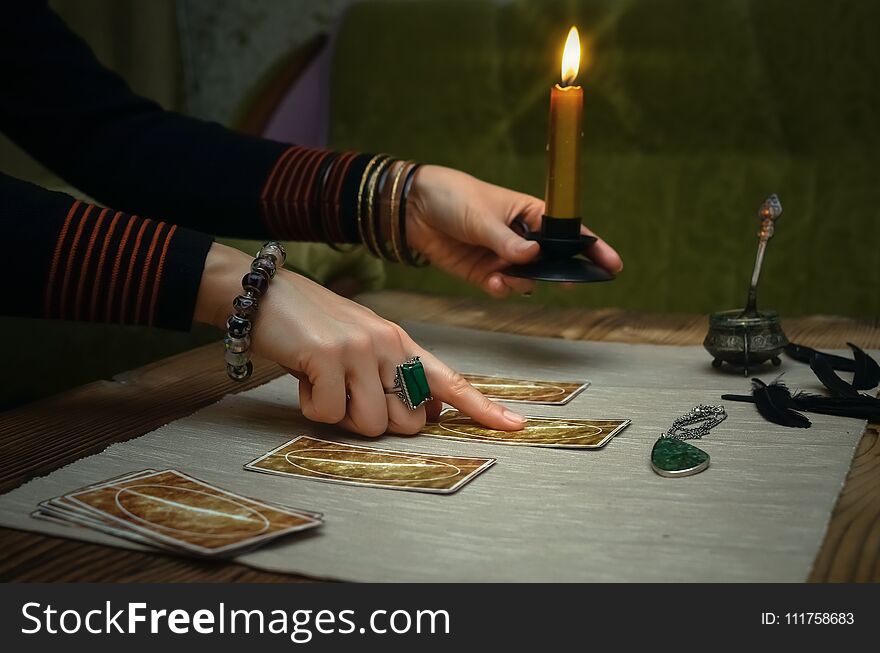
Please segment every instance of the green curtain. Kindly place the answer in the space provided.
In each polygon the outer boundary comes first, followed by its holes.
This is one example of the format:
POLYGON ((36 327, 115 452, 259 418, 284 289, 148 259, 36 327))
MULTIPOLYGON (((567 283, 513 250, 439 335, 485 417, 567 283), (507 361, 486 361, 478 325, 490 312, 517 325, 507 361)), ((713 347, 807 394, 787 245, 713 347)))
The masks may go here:
MULTIPOLYGON (((581 286, 571 290, 545 285, 536 300, 565 305, 614 306, 655 311, 704 312, 741 306, 755 256, 758 205, 773 191, 779 194, 786 210, 768 252, 760 304, 788 315, 821 313, 868 316, 880 315, 880 258, 878 254, 880 87, 879 3, 867 0, 614 0, 489 2, 434 0, 355 3, 340 33, 333 74, 332 145, 386 152, 461 168, 485 179, 542 196, 549 86, 557 80, 560 50, 569 25, 579 25, 588 59, 580 77, 586 97, 582 188, 584 221, 618 247, 627 267, 614 283, 581 286)), ((478 292, 433 270, 389 270, 391 287, 453 293, 478 292)))

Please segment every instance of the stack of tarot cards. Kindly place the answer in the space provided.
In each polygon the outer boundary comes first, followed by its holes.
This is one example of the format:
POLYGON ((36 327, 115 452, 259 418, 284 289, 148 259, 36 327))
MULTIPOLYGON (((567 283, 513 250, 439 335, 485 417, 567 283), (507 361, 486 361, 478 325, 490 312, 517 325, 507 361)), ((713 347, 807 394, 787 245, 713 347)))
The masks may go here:
POLYGON ((175 470, 160 471, 147 469, 106 480, 42 502, 32 515, 37 518, 91 529, 126 539, 139 544, 194 556, 221 557, 239 553, 288 534, 314 528, 322 524, 321 514, 257 500, 220 489, 175 470))

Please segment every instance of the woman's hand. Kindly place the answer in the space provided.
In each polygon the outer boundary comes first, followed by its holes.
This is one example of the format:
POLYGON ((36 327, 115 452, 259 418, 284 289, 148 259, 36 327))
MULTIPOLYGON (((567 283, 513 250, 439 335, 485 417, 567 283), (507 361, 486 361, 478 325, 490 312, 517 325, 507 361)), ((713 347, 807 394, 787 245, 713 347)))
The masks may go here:
MULTIPOLYGON (((501 430, 519 430, 525 424, 522 416, 486 398, 461 376, 420 347, 397 325, 301 276, 283 269, 278 271, 266 294, 261 298, 251 334, 252 351, 279 364, 299 379, 300 406, 304 415, 313 421, 334 424, 363 435, 376 436, 388 431, 403 434, 416 434, 425 424, 426 412, 436 417, 443 401, 488 427, 501 430), (394 394, 385 393, 394 385, 396 366, 414 356, 421 358, 434 400, 412 411, 394 394)), ((241 292, 241 278, 249 270, 250 258, 237 250, 214 243, 209 253, 198 296, 195 319, 223 328, 230 313, 232 299, 241 292)))
MULTIPOLYGON (((506 276, 498 271, 511 264, 526 263, 538 256, 539 244, 521 238, 508 226, 521 215, 531 230, 538 230, 545 203, 537 198, 483 182, 463 172, 438 166, 424 165, 417 171, 407 205, 407 238, 409 245, 427 257, 433 265, 470 282, 496 297, 504 297, 512 291, 522 293, 532 291, 534 281, 506 276)), ((584 252, 592 261, 614 273, 619 272, 623 266, 620 255, 600 238, 584 252)), ((584 227, 583 234, 595 235, 584 227)))

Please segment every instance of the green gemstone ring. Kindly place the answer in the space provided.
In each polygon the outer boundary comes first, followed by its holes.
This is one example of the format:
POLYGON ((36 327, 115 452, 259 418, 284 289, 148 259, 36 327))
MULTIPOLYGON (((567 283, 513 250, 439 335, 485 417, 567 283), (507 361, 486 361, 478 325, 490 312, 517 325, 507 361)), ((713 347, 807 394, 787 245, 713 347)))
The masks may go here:
POLYGON ((432 398, 424 368, 418 355, 397 366, 396 370, 394 387, 385 393, 390 394, 395 394, 402 400, 409 410, 414 410, 432 398))

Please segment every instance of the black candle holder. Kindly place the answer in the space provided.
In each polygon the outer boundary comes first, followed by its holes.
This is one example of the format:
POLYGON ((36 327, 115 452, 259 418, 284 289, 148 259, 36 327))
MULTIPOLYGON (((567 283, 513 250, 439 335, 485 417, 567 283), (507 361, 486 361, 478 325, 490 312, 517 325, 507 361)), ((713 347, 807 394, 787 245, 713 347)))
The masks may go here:
POLYGON ((597 237, 580 234, 581 222, 580 218, 570 218, 566 219, 543 215, 540 231, 530 231, 521 220, 515 221, 512 226, 522 237, 539 243, 541 251, 537 259, 528 263, 511 266, 501 271, 506 275, 543 281, 584 283, 614 280, 615 275, 591 261, 582 254, 586 247, 597 241, 597 237))

